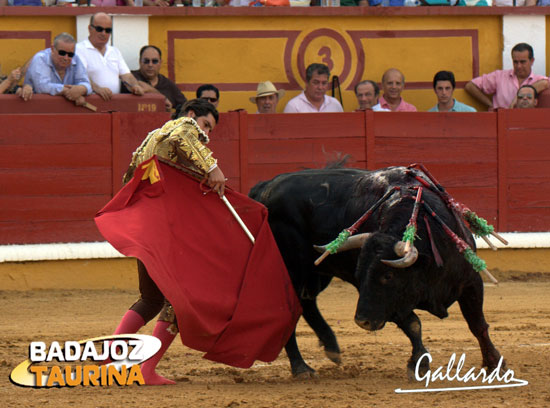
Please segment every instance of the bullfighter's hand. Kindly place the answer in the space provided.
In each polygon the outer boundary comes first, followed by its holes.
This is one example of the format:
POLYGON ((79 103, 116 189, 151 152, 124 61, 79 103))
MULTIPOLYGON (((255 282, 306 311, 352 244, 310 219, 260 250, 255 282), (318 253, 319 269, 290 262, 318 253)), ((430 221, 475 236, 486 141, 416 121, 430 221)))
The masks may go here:
POLYGON ((217 192, 219 196, 224 196, 225 183, 226 179, 223 173, 219 167, 215 167, 208 175, 207 183, 209 187, 211 187, 213 191, 217 192))

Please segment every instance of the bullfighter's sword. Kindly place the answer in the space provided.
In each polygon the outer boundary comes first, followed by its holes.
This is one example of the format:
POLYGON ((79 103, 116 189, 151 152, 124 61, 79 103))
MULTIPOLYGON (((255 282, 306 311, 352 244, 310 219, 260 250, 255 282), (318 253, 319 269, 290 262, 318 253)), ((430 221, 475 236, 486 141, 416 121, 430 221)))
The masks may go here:
POLYGON ((240 217, 231 204, 225 196, 226 195, 223 195, 219 197, 221 198, 221 199, 227 207, 233 216, 239 224, 246 234, 251 241, 254 246, 256 240, 240 217))

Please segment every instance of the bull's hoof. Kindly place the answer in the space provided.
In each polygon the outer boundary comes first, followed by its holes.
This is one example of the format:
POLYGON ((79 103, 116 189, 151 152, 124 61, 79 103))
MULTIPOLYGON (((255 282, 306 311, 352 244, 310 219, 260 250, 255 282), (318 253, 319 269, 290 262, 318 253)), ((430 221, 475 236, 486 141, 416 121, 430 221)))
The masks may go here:
POLYGON ((306 371, 296 374, 293 375, 294 379, 300 381, 314 380, 319 379, 319 375, 318 374, 315 370, 310 370, 312 371, 306 371))
POLYGON ((505 375, 508 369, 506 362, 503 358, 501 363, 500 361, 500 355, 498 359, 492 359, 490 364, 484 359, 483 363, 483 367, 486 367, 488 373, 493 373, 496 369, 502 377, 503 376, 505 375))
POLYGON ((299 366, 292 369, 292 374, 294 379, 299 380, 305 380, 318 379, 319 377, 315 370, 308 366, 308 365, 304 363, 299 365, 299 366))
MULTIPOLYGON (((420 378, 416 378, 416 362, 412 362, 410 360, 407 366, 407 375, 409 382, 418 382, 420 378)), ((424 363, 425 359, 423 361, 418 368, 418 373, 421 379, 422 379, 429 370, 429 363, 424 363)))
POLYGON ((338 365, 340 365, 342 362, 341 356, 340 352, 325 350, 325 355, 334 363, 338 365))

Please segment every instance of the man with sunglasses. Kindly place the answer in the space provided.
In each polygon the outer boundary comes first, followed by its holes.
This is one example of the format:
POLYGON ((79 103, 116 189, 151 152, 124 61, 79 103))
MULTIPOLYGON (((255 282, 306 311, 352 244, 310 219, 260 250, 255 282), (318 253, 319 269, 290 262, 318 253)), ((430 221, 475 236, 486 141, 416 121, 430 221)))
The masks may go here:
POLYGON ((522 85, 519 89, 516 95, 516 102, 513 108, 526 109, 535 108, 538 104, 538 93, 535 87, 531 85, 522 85))
POLYGON ((111 99, 113 94, 120 94, 120 81, 127 83, 132 93, 139 95, 143 95, 144 91, 130 71, 120 51, 109 44, 110 36, 112 32, 112 20, 110 16, 101 12, 92 16, 88 27, 89 35, 88 39, 80 42, 76 46, 76 52, 82 61, 86 69, 94 92, 102 97, 106 101, 111 99))
POLYGON ((26 101, 32 98, 33 93, 56 95, 61 95, 78 105, 84 105, 84 96, 90 94, 92 90, 85 68, 81 61, 75 54, 75 40, 69 33, 61 33, 55 37, 53 45, 49 48, 39 52, 33 57, 26 74, 23 87, 19 95, 26 101))
MULTIPOLYGON (((188 100, 175 83, 160 73, 161 63, 162 65, 161 54, 161 50, 157 47, 153 45, 146 45, 140 49, 140 66, 139 70, 130 71, 138 81, 139 85, 143 88, 145 93, 160 93, 166 97, 165 103, 166 109, 169 113, 174 108, 181 106, 188 100)), ((124 84, 121 87, 121 93, 129 93, 130 91, 124 84)))
POLYGON ((199 87, 196 91, 196 97, 198 98, 208 100, 217 110, 219 102, 219 92, 218 88, 213 85, 209 84, 204 84, 199 87))

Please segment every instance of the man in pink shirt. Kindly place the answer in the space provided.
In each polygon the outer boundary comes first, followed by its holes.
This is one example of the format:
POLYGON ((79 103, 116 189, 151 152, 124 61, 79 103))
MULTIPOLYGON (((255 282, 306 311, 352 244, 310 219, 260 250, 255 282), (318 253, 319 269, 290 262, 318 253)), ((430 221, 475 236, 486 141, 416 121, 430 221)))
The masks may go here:
POLYGON ((404 75, 397 68, 390 68, 383 74, 381 83, 384 94, 379 99, 379 104, 374 106, 372 110, 388 110, 396 112, 415 112, 417 111, 416 107, 409 103, 405 102, 401 96, 405 83, 404 75))
POLYGON ((306 86, 303 92, 289 101, 285 107, 284 113, 316 113, 339 112, 343 112, 343 108, 336 98, 326 95, 329 83, 330 71, 328 67, 323 64, 313 63, 306 68, 306 86))
POLYGON ((513 46, 512 53, 513 69, 509 70, 498 70, 475 78, 466 84, 465 89, 469 94, 491 110, 502 108, 509 108, 515 104, 515 100, 518 89, 523 85, 532 85, 539 93, 549 86, 548 78, 544 76, 534 74, 532 71, 532 66, 534 62, 534 56, 533 49, 528 43, 520 43, 513 46), (492 95, 492 102, 491 100, 488 95, 492 95))

